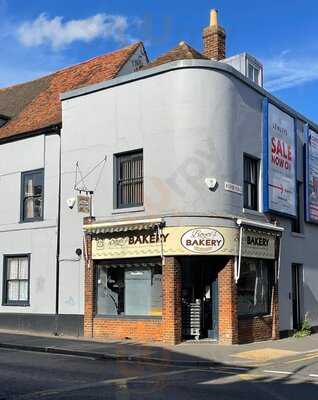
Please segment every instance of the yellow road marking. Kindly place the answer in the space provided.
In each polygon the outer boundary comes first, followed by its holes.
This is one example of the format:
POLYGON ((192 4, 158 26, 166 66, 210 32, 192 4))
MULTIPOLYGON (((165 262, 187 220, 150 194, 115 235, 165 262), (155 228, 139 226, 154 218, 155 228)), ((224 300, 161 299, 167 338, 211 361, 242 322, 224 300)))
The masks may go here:
POLYGON ((318 353, 313 354, 315 355, 310 355, 300 358, 298 358, 294 360, 287 361, 285 362, 286 364, 295 363, 302 361, 305 361, 316 358, 318 357, 318 353))

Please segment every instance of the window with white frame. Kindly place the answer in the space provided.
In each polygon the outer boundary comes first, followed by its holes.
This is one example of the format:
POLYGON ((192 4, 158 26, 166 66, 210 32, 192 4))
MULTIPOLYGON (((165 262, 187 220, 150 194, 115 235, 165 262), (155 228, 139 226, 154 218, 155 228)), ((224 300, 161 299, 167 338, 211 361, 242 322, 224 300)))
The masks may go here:
POLYGON ((26 222, 39 220, 43 220, 43 196, 44 176, 44 172, 43 168, 38 170, 22 172, 22 177, 21 204, 21 222, 26 222))
POLYGON ((29 289, 30 267, 30 255, 11 255, 9 256, 4 256, 3 291, 3 305, 29 305, 29 289))
POLYGON ((259 85, 260 83, 260 69, 252 63, 248 62, 247 70, 248 68, 247 74, 248 78, 254 82, 255 83, 259 85))

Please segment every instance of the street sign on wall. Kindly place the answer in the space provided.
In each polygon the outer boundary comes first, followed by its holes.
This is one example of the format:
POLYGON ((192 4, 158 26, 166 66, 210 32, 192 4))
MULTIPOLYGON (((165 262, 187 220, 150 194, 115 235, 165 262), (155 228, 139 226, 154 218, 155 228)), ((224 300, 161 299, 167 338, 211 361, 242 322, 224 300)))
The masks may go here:
POLYGON ((266 101, 264 103, 264 127, 263 131, 264 147, 264 152, 263 167, 264 173, 263 177, 264 191, 264 212, 268 211, 290 216, 296 216, 297 211, 296 198, 296 146, 295 121, 292 117, 266 101))
POLYGON ((318 133, 315 132, 309 129, 307 134, 306 153, 306 221, 311 222, 318 223, 318 133))

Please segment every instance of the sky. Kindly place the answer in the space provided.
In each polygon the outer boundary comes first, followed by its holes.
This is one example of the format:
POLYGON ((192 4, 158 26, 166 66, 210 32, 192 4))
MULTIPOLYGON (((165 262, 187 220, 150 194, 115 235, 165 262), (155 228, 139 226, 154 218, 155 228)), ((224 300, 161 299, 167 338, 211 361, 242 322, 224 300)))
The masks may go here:
POLYGON ((175 46, 181 41, 185 41, 198 50, 202 51, 202 29, 209 24, 209 12, 211 8, 217 8, 219 12, 219 23, 225 28, 227 35, 227 57, 247 51, 261 61, 264 66, 265 88, 292 107, 314 121, 318 122, 318 23, 318 0, 269 0, 261 2, 246 0, 202 0, 195 2, 187 0, 134 0, 28 0, 0 0, 0 88, 36 78, 62 68, 119 48, 139 40, 143 40, 150 60, 175 46))

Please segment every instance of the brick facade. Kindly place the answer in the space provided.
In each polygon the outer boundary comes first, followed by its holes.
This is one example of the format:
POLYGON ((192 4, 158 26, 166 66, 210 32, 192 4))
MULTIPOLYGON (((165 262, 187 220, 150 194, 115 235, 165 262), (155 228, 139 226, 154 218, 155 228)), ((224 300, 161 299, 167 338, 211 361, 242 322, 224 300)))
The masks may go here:
MULTIPOLYGON (((84 336, 105 339, 130 339, 143 342, 159 341, 171 344, 176 344, 182 342, 182 304, 181 300, 182 280, 182 267, 176 257, 165 257, 162 268, 162 317, 147 317, 95 316, 95 295, 94 288, 95 266, 91 259, 91 236, 86 234, 86 250, 87 256, 85 267, 85 304, 84 327, 84 336)), ((277 283, 273 289, 271 315, 267 316, 250 318, 237 318, 237 291, 234 279, 234 257, 220 257, 216 263, 210 267, 218 270, 218 330, 219 344, 231 344, 270 339, 275 339, 279 338, 278 323, 278 306, 277 283)))
POLYGON ((236 286, 234 280, 234 258, 224 260, 224 265, 220 265, 218 274, 219 310, 219 343, 226 344, 233 344, 237 343, 238 339, 237 312, 237 301, 236 286))
POLYGON ((176 344, 181 342, 181 268, 175 257, 166 257, 162 269, 162 290, 163 294, 162 317, 137 317, 139 318, 116 316, 96 316, 94 307, 95 303, 94 281, 95 273, 95 269, 94 264, 91 259, 91 238, 88 234, 86 237, 86 245, 88 257, 85 264, 85 304, 84 327, 84 336, 102 339, 130 339, 143 342, 160 341, 171 344, 176 344))

